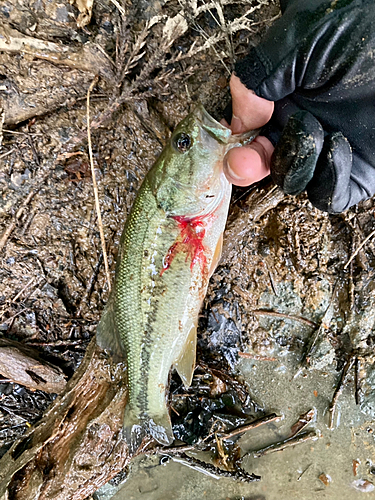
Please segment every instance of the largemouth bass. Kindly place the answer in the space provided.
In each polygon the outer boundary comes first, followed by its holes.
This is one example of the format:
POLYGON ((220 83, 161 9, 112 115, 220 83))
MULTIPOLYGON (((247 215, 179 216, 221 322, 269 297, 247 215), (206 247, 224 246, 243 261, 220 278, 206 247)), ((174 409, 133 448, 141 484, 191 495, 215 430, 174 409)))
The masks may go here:
MULTIPOLYGON (((186 387, 190 386, 194 369, 196 349, 196 333, 198 314, 207 289, 209 279, 221 255, 222 237, 227 217, 232 187, 223 173, 223 157, 230 148, 239 144, 239 139, 209 115, 202 106, 198 106, 177 127, 161 155, 145 178, 124 228, 117 259, 115 281, 111 295, 98 327, 97 342, 104 349, 108 349, 116 356, 124 356, 127 362, 129 398, 124 417, 125 436, 131 450, 136 450, 145 435, 151 435, 162 445, 169 445, 174 440, 167 404, 168 377, 172 366, 176 369, 186 387)), ((254 132, 246 137, 247 143, 256 136, 254 132)))

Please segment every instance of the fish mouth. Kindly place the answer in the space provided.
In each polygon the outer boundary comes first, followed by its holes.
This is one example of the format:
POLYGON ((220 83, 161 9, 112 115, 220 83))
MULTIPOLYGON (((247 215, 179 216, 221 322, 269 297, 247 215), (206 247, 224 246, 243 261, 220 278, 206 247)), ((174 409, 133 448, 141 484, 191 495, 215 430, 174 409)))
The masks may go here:
POLYGON ((231 148, 250 144, 259 133, 261 129, 250 130, 240 134, 232 134, 231 129, 223 125, 211 116, 206 110, 202 104, 199 104, 194 111, 194 114, 201 127, 219 142, 223 144, 227 145, 227 151, 231 148))
POLYGON ((198 104, 194 111, 195 118, 196 118, 202 128, 220 143, 227 144, 231 136, 231 130, 223 125, 211 116, 206 110, 202 104, 198 104))

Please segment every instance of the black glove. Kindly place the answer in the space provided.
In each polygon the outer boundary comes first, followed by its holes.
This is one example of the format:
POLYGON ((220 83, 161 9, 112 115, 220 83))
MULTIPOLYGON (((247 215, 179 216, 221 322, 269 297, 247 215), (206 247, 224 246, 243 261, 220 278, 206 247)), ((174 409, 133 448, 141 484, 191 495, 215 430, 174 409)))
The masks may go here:
POLYGON ((319 209, 333 213, 339 213, 362 200, 369 198, 375 193, 375 2, 368 0, 334 0, 283 0, 281 4, 283 15, 268 31, 261 44, 251 50, 248 56, 236 64, 235 73, 245 85, 259 96, 275 102, 275 111, 264 133, 276 146, 271 163, 271 174, 276 183, 288 194, 297 194, 306 189, 310 200, 319 209))

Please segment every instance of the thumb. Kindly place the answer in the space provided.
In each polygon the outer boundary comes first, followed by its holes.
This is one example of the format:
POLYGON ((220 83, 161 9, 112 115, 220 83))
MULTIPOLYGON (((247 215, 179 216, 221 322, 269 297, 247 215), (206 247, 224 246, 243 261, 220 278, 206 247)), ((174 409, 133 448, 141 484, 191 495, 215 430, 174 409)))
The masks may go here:
POLYGON ((224 159, 224 172, 228 180, 233 184, 239 186, 247 186, 256 182, 269 175, 271 158, 274 148, 272 144, 266 137, 258 136, 254 140, 249 146, 245 146, 234 148, 229 151, 224 159))
POLYGON ((259 97, 251 90, 246 87, 235 74, 232 74, 230 81, 230 87, 232 98, 232 103, 233 115, 231 125, 232 132, 236 134, 261 127, 267 123, 271 117, 274 109, 274 102, 259 97))

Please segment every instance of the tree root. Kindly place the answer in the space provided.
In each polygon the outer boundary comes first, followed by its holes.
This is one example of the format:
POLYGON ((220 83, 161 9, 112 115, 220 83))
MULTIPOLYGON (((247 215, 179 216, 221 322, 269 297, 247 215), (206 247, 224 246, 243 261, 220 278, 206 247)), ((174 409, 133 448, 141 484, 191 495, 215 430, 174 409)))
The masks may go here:
POLYGON ((33 390, 40 390, 50 393, 60 393, 65 389, 66 385, 65 377, 61 369, 45 361, 43 361, 35 350, 28 348, 17 342, 5 339, 0 339, 0 374, 12 381, 18 384, 23 385, 33 390))
POLYGON ((83 500, 111 479, 125 467, 130 459, 127 446, 122 437, 122 418, 127 399, 126 372, 124 365, 112 362, 96 345, 93 339, 87 350, 85 357, 76 373, 67 385, 66 389, 54 402, 43 418, 13 445, 0 461, 0 500, 83 500))

